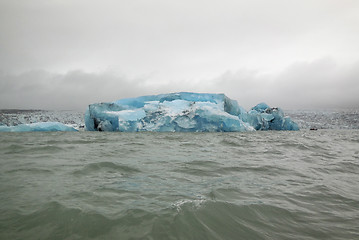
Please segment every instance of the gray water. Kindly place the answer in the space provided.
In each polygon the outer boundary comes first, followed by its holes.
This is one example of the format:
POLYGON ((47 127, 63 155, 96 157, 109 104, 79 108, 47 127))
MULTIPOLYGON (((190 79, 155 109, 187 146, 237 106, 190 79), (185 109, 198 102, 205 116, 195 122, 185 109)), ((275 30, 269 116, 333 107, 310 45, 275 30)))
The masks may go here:
POLYGON ((53 133, 0 133, 0 239, 297 239, 359 239, 359 130, 328 130, 315 131, 303 130, 296 132, 213 133, 105 133, 101 132, 53 133))

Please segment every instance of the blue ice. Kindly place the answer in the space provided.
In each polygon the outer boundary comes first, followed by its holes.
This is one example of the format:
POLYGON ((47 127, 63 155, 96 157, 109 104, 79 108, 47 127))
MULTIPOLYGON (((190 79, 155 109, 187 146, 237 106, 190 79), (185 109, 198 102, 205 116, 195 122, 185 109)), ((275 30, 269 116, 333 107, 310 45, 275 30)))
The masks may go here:
POLYGON ((37 122, 39 123, 26 124, 22 124, 15 126, 0 126, 0 132, 33 132, 56 131, 78 131, 74 128, 68 126, 58 122, 37 122))
POLYGON ((134 98, 127 98, 108 103, 97 103, 89 105, 85 115, 85 121, 86 129, 90 131, 110 131, 133 132, 141 131, 176 132, 239 132, 261 130, 299 130, 298 125, 288 117, 284 117, 283 111, 278 108, 272 108, 264 103, 260 103, 247 112, 245 109, 238 105, 237 101, 233 100, 222 94, 181 92, 175 93, 145 96, 134 98))

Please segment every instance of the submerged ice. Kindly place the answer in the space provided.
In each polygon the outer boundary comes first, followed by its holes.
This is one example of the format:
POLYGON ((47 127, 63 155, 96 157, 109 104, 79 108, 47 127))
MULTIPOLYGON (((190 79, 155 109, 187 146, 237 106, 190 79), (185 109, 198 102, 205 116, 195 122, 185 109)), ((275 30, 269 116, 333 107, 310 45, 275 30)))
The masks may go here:
POLYGON ((119 131, 124 132, 153 131, 166 132, 170 131, 183 132, 227 132, 265 130, 299 130, 298 125, 288 117, 285 117, 283 111, 279 108, 272 108, 264 103, 260 103, 247 112, 245 109, 238 105, 237 101, 233 100, 222 94, 212 94, 181 92, 177 93, 164 94, 122 99, 108 103, 97 103, 89 105, 85 115, 85 121, 86 129, 92 131, 119 131))
POLYGON ((74 128, 58 122, 39 122, 37 123, 25 124, 21 124, 14 126, 0 126, 0 132, 38 132, 51 131, 78 131, 74 128))

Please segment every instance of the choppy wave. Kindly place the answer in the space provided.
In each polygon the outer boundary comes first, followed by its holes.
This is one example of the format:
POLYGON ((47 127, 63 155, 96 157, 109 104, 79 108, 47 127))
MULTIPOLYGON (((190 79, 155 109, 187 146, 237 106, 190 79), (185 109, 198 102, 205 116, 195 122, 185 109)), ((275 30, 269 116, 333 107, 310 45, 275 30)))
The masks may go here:
POLYGON ((97 163, 92 163, 85 165, 82 169, 74 171, 75 176, 76 175, 84 175, 91 174, 94 172, 99 172, 116 173, 116 172, 125 174, 129 174, 138 172, 142 172, 140 170, 135 168, 124 165, 118 164, 116 164, 112 162, 95 162, 97 163))
POLYGON ((355 130, 321 130, 316 131, 281 132, 229 133, 135 133, 128 134, 96 133, 52 133, 0 134, 0 239, 304 239, 358 239, 359 205, 359 175, 358 150, 359 132, 355 130))
POLYGON ((175 203, 169 208, 156 212, 147 211, 142 209, 131 209, 115 214, 110 217, 99 212, 73 207, 68 207, 58 202, 49 202, 37 210, 27 214, 17 212, 7 213, 8 220, 1 227, 3 239, 23 239, 26 235, 26 239, 353 239, 358 236, 357 227, 354 221, 358 218, 344 218, 335 213, 324 217, 315 212, 296 210, 273 205, 256 203, 241 205, 228 202, 197 200, 190 201, 183 200, 175 203), (336 222, 327 221, 334 218, 336 222), (8 231, 11 227, 15 231, 8 231))

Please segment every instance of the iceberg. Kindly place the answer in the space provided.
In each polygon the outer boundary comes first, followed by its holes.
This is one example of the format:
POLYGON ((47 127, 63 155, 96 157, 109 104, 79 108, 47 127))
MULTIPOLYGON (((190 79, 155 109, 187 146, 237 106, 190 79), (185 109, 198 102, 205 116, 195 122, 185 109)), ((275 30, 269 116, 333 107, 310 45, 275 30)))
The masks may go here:
POLYGON ((222 94, 179 92, 177 93, 162 94, 121 99, 113 102, 98 103, 90 104, 85 114, 85 125, 87 130, 92 131, 109 131, 132 132, 146 131, 163 132, 240 132, 262 130, 299 130, 299 126, 288 117, 285 117, 283 111, 278 108, 272 108, 264 103, 260 103, 247 112, 244 108, 238 105, 237 101, 233 100, 222 94))
POLYGON ((63 124, 58 122, 37 122, 39 123, 23 124, 22 124, 14 126, 0 126, 0 132, 35 132, 56 131, 79 131, 74 128, 63 124))

